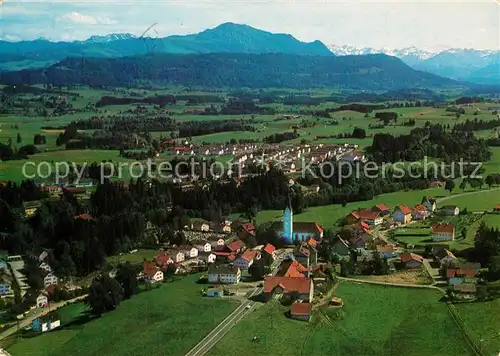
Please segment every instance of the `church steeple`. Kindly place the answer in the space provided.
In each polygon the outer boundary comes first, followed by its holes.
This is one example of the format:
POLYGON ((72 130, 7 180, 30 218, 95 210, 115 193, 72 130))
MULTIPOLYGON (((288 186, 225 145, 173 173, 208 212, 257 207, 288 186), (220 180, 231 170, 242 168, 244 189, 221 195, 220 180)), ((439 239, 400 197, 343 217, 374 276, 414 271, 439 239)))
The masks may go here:
POLYGON ((288 244, 289 243, 293 243, 293 212, 290 195, 289 197, 288 195, 287 203, 284 210, 283 219, 283 228, 284 236, 286 239, 288 244))

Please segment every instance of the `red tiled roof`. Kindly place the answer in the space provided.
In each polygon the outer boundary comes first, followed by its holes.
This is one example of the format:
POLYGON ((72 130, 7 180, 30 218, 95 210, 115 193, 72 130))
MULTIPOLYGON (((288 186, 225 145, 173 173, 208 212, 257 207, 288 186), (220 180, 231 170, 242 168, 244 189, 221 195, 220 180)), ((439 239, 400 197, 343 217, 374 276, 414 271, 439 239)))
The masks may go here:
POLYGON ((376 250, 380 253, 394 252, 394 246, 390 244, 384 246, 380 245, 377 245, 376 250))
POLYGON ((152 262, 148 261, 144 263, 144 267, 143 271, 146 276, 153 277, 156 273, 158 270, 158 269, 155 262, 152 262))
POLYGON ((240 258, 249 262, 255 259, 257 256, 259 252, 260 251, 252 250, 246 250, 240 257, 240 258))
POLYGON ((304 293, 309 293, 312 281, 308 278, 300 278, 282 277, 278 277, 275 276, 271 277, 266 277, 264 285, 264 293, 271 293, 278 285, 287 293, 293 292, 304 293))
POLYGON ((267 253, 272 255, 276 250, 275 246, 272 246, 274 245, 268 243, 265 247, 264 249, 265 253, 266 251, 267 253))
POLYGON ((404 214, 406 215, 411 214, 412 210, 413 209, 406 205, 400 205, 395 208, 395 211, 399 209, 404 214))
POLYGON ((244 223, 246 224, 242 224, 241 227, 244 231, 251 235, 255 235, 255 227, 250 223, 244 223))
POLYGON ((86 192, 86 189, 84 188, 70 187, 66 187, 63 189, 74 194, 82 194, 86 192))
POLYGON ((308 315, 306 316, 310 315, 311 311, 311 307, 309 303, 293 303, 291 307, 291 314, 294 315, 301 315, 303 316, 308 315))
POLYGON ((172 258, 165 252, 161 252, 163 253, 159 253, 156 257, 156 262, 160 265, 168 264, 168 262, 172 261, 172 258))
POLYGON ((422 256, 412 253, 404 253, 400 255, 400 257, 402 262, 405 263, 412 261, 416 261, 422 263, 423 263, 424 259, 422 256))
POLYGON ((454 232, 454 225, 452 224, 435 224, 437 225, 433 225, 433 227, 432 232, 436 234, 438 233, 441 234, 453 234, 454 232))
POLYGON ((229 261, 231 261, 235 260, 237 256, 234 254, 229 254, 227 258, 228 258, 229 261))
POLYGON ((290 265, 285 274, 284 277, 297 278, 304 278, 307 276, 303 273, 307 272, 307 268, 302 265, 298 261, 294 260, 290 265))
POLYGON ((369 229, 370 225, 365 222, 358 222, 357 225, 358 225, 362 228, 367 229, 369 229))
POLYGON ((92 216, 88 214, 81 214, 76 216, 75 215, 74 219, 91 220, 92 218, 92 216))
POLYGON ((427 212, 427 208, 423 205, 419 204, 421 205, 417 205, 413 208, 417 211, 420 212, 427 212))
POLYGON ((379 217, 380 213, 380 212, 373 211, 365 209, 366 210, 360 210, 351 212, 350 216, 351 215, 358 219, 374 220, 379 217))
POLYGON ((389 207, 385 204, 378 204, 373 207, 373 210, 376 210, 380 212, 384 211, 388 211, 389 209, 389 207))
POLYGON ((324 230, 321 226, 314 222, 294 222, 293 225, 293 231, 296 232, 315 233, 319 234, 323 233, 324 230))
POLYGON ((244 242, 240 240, 236 240, 228 245, 227 247, 233 252, 237 251, 241 249, 245 246, 244 242))

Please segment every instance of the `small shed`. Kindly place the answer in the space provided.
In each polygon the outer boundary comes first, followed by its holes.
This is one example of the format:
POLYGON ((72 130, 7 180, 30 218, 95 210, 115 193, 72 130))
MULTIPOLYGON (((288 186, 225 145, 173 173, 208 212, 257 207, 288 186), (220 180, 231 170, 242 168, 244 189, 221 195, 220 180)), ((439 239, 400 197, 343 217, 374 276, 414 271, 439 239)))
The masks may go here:
POLYGON ((211 288, 213 289, 208 289, 206 292, 206 296, 211 297, 222 297, 224 295, 224 291, 222 289, 218 288, 211 288))

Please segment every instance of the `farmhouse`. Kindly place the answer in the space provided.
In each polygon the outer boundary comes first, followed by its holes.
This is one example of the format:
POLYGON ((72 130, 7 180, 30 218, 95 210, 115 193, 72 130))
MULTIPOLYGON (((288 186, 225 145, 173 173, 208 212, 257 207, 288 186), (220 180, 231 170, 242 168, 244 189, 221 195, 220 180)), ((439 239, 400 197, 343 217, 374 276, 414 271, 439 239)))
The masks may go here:
POLYGON ((213 266, 209 268, 208 275, 208 283, 231 284, 238 284, 241 278, 241 270, 237 267, 232 267, 222 265, 218 266, 213 266))
POLYGON ((386 216, 390 214, 390 208, 385 204, 378 204, 373 207, 372 206, 372 211, 380 213, 380 214, 382 217, 386 216))
POLYGON ((144 269, 143 269, 145 281, 147 283, 152 283, 150 284, 161 282, 164 280, 164 276, 162 271, 158 268, 155 262, 145 262, 144 265, 144 269))
POLYGON ((437 200, 429 198, 425 196, 422 198, 421 205, 425 206, 430 213, 434 212, 436 209, 437 208, 436 201, 437 200))
POLYGON ((412 218, 412 210, 409 206, 405 205, 400 205, 395 207, 395 209, 393 213, 393 220, 397 223, 407 224, 407 223, 411 222, 412 218))
POLYGON ((405 267, 405 268, 412 269, 418 269, 422 267, 423 266, 424 258, 416 254, 412 253, 404 253, 400 255, 400 257, 401 261, 405 267))
POLYGON ((454 216, 458 215, 460 211, 458 206, 454 205, 446 205, 448 206, 444 206, 440 209, 440 213, 443 215, 450 216, 454 216))
POLYGON ((434 242, 447 241, 453 241, 454 239, 455 229, 453 224, 435 224, 437 225, 433 225, 432 232, 432 239, 434 242))
POLYGON ((301 320, 305 321, 309 321, 311 317, 312 311, 311 305, 308 303, 293 303, 291 307, 290 313, 290 317, 293 319, 301 320))
POLYGON ((415 220, 419 221, 420 220, 425 220, 430 214, 430 213, 426 207, 424 205, 420 204, 415 206, 412 212, 412 219, 415 220))
POLYGON ((272 277, 266 277, 264 285, 264 295, 268 301, 274 293, 278 295, 286 296, 294 300, 300 300, 308 302, 312 301, 314 289, 314 282, 309 278, 278 277, 274 276, 272 277))
POLYGON ((346 218, 345 221, 346 225, 350 225, 354 224, 358 222, 364 222, 372 226, 376 226, 382 224, 383 218, 379 212, 366 209, 364 210, 359 210, 351 212, 346 218))
POLYGON ((470 284, 475 284, 476 282, 477 271, 473 269, 462 269, 448 268, 446 271, 446 276, 449 285, 470 284))

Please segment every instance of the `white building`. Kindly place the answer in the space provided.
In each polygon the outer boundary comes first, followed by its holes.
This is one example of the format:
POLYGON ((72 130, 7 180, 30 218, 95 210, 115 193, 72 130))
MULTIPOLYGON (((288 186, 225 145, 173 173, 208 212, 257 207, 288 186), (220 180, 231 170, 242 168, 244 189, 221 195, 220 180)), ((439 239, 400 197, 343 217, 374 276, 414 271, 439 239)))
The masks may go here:
POLYGON ((210 268, 208 274, 208 283, 232 284, 236 284, 240 282, 241 276, 241 272, 239 268, 235 267, 224 266, 215 266, 210 268))
POLYGON ((164 275, 162 271, 158 269, 157 270, 145 271, 145 282, 155 284, 153 283, 158 283, 163 281, 164 279, 164 275))
POLYGON ((186 258, 190 259, 198 257, 198 249, 194 247, 190 248, 189 248, 183 251, 186 258))
POLYGON ((211 252, 212 245, 210 243, 206 242, 204 243, 200 243, 195 245, 195 248, 200 252, 211 252))
POLYGON ((54 274, 50 273, 49 274, 45 276, 44 281, 44 287, 46 288, 50 286, 58 283, 58 279, 54 274))
POLYGON ((52 271, 51 267, 46 262, 42 262, 39 266, 40 269, 47 273, 51 273, 52 271))
POLYGON ((46 295, 42 294, 40 294, 36 299, 36 307, 40 308, 47 307, 48 305, 48 298, 46 295))

